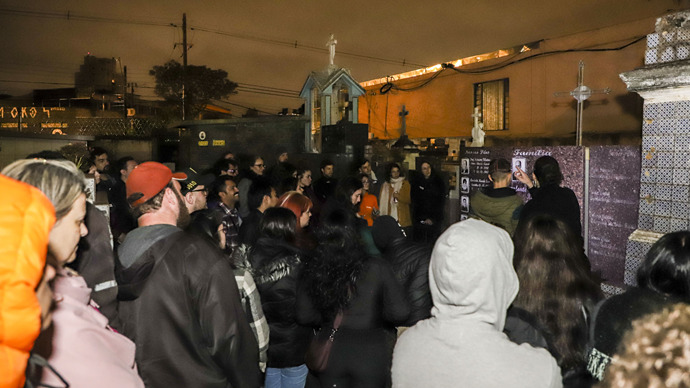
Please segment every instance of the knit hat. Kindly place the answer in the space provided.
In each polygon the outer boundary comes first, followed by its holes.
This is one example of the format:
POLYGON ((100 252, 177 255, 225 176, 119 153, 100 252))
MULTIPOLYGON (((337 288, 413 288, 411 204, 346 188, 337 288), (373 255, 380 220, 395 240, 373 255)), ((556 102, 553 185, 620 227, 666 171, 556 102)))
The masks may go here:
POLYGON ((396 239, 406 237, 399 223, 391 216, 384 215, 378 217, 374 220, 371 232, 375 244, 380 251, 384 251, 389 244, 396 239))
POLYGON ((187 174, 179 172, 174 173, 166 166, 157 162, 144 162, 135 167, 129 176, 126 182, 126 190, 127 198, 132 207, 140 205, 152 198, 165 188, 172 179, 181 180, 187 179, 187 174))

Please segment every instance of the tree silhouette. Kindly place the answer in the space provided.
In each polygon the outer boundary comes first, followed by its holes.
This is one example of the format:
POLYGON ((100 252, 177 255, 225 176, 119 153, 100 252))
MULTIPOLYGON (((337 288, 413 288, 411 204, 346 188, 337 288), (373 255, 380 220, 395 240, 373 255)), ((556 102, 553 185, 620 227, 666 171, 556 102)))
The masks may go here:
MULTIPOLYGON (((237 84, 227 79, 227 72, 220 69, 210 69, 205 66, 188 65, 184 73, 185 97, 185 112, 187 117, 195 117, 201 113, 212 99, 222 99, 234 94, 237 84)), ((154 66, 148 73, 156 78, 155 94, 165 99, 173 107, 174 111, 179 112, 182 106, 183 66, 175 60, 171 60, 161 66, 154 66)))

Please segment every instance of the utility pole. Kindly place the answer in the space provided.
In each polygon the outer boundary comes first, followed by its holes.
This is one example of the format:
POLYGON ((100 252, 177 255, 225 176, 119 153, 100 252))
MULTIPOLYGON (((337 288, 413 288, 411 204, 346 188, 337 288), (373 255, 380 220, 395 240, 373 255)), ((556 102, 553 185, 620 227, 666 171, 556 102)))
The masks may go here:
POLYGON ((187 32, 186 13, 183 13, 182 25, 182 29, 183 43, 175 43, 174 45, 175 49, 180 44, 182 47, 183 66, 182 71, 182 94, 181 98, 182 102, 182 120, 185 120, 186 115, 185 112, 185 102, 186 98, 185 94, 186 74, 188 50, 190 46, 188 46, 187 41, 187 32))
POLYGON ((188 50, 187 41, 187 32, 186 17, 186 13, 183 13, 183 23, 182 27, 183 33, 183 63, 182 86, 182 120, 185 121, 185 90, 187 59, 187 48, 188 50))
POLYGON ((122 96, 124 105, 125 116, 126 116, 127 108, 127 66, 124 66, 123 74, 124 78, 123 87, 123 92, 122 96))

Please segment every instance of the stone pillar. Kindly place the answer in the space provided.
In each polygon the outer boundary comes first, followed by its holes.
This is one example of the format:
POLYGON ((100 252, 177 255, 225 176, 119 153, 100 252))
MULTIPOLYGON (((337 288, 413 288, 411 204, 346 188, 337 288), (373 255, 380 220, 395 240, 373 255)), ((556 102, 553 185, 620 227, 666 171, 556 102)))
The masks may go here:
POLYGON ((690 10, 664 16, 657 19, 655 32, 647 36, 647 47, 644 67, 619 75, 630 91, 636 92, 644 99, 642 137, 642 158, 638 229, 632 233, 628 240, 625 265, 625 284, 636 285, 636 272, 651 245, 664 234, 673 231, 690 229, 690 37, 690 10))

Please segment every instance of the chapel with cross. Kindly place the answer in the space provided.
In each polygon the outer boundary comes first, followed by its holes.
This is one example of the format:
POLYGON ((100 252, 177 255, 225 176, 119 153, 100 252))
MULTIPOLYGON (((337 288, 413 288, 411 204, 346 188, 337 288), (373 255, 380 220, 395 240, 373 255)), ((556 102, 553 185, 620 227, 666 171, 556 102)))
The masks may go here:
POLYGON ((364 95, 365 91, 351 75, 350 70, 340 67, 335 64, 336 47, 337 41, 332 33, 326 45, 329 56, 329 62, 325 69, 318 71, 312 71, 305 82, 299 96, 305 100, 305 114, 309 119, 305 132, 306 140, 312 151, 320 151, 321 127, 342 122, 358 123, 359 97, 364 95))

